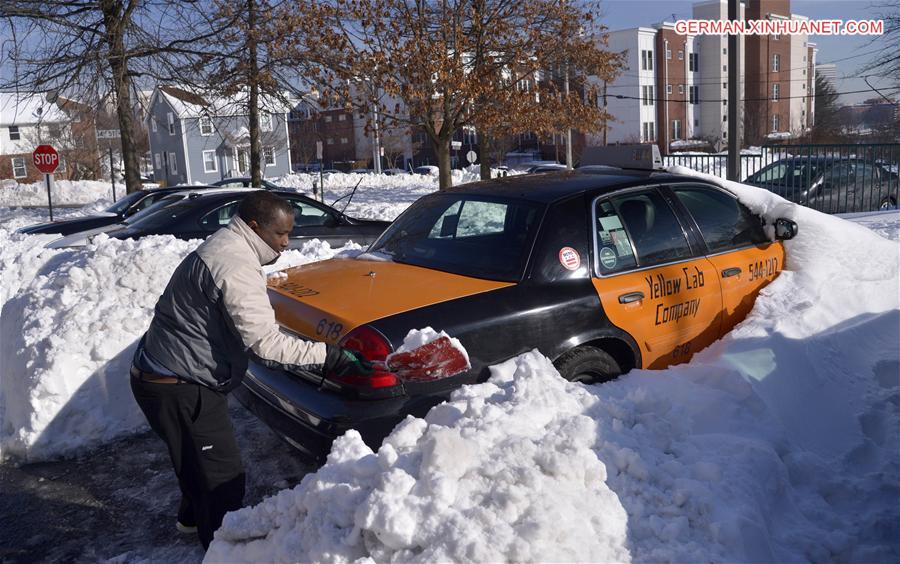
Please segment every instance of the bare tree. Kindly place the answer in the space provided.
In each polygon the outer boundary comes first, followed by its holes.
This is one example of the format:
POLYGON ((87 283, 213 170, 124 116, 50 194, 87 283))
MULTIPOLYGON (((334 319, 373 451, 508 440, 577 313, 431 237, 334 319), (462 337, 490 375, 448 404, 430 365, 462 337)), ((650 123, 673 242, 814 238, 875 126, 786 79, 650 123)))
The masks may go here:
POLYGON ((367 114, 374 104, 387 125, 406 125, 424 130, 438 158, 440 189, 450 187, 451 141, 458 130, 468 125, 491 136, 519 129, 538 132, 600 121, 601 113, 587 93, 562 97, 558 80, 539 80, 531 94, 518 89, 520 80, 565 65, 574 76, 594 75, 612 78, 620 63, 618 56, 602 50, 602 36, 592 17, 591 5, 539 0, 297 0, 295 14, 279 21, 286 46, 294 50, 296 63, 328 95, 367 114))
POLYGON ((173 56, 182 61, 201 54, 195 47, 196 43, 216 34, 217 30, 203 24, 204 8, 195 0, 173 3, 156 0, 8 0, 0 4, 0 16, 10 24, 10 39, 4 43, 5 56, 13 66, 12 78, 0 83, 0 88, 34 92, 54 91, 83 102, 94 101, 99 108, 110 95, 115 105, 124 163, 126 188, 130 192, 141 189, 133 91, 135 80, 143 76, 159 77, 162 70, 171 67, 167 60, 173 56))

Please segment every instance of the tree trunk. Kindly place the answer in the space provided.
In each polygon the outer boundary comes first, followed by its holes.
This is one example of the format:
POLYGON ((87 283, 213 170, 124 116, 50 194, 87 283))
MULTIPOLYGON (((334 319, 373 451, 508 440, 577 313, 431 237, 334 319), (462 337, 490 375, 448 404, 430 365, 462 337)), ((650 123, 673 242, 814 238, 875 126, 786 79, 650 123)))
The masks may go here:
POLYGON ((489 155, 492 148, 492 141, 490 137, 486 135, 481 135, 480 154, 480 176, 481 180, 487 180, 491 179, 491 171, 489 155))
POLYGON ((258 66, 256 29, 257 21, 256 4, 255 0, 247 0, 248 16, 248 35, 247 40, 249 63, 248 71, 249 93, 249 116, 251 187, 262 187, 262 167, 259 119, 259 70, 258 66))
POLYGON ((438 159, 439 175, 439 190, 442 191, 452 187, 451 164, 451 138, 443 139, 439 138, 434 147, 438 159))
MULTIPOLYGON (((110 0, 103 0, 101 4, 106 32, 106 39, 109 50, 108 57, 112 73, 113 89, 116 100, 116 109, 120 131, 122 157, 125 171, 126 192, 131 193, 142 189, 140 177, 139 163, 134 136, 133 116, 130 98, 130 80, 128 74, 127 60, 125 57, 124 30, 128 24, 128 16, 121 3, 110 0)), ((110 168, 114 163, 110 162, 110 168)))

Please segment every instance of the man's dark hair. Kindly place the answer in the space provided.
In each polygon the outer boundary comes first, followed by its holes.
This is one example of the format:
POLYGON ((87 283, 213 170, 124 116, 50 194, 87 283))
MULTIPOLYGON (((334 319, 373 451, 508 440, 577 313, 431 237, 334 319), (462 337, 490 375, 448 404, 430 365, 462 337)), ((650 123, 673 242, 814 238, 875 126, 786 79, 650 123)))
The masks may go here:
POLYGON ((272 223, 280 212, 293 218, 293 211, 289 202, 275 194, 265 191, 257 191, 250 194, 242 200, 237 211, 242 220, 249 223, 249 221, 254 220, 260 225, 267 225, 272 223))

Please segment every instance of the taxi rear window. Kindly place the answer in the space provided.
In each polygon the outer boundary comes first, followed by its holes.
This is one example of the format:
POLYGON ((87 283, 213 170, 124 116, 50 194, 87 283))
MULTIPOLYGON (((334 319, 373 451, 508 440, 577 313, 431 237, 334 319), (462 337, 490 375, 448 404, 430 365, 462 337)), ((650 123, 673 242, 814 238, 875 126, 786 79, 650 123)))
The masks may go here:
POLYGON ((490 198, 459 194, 428 196, 417 201, 388 228, 369 250, 387 254, 396 262, 437 269, 468 276, 503 281, 517 281, 521 279, 543 207, 535 203, 511 199, 490 198))

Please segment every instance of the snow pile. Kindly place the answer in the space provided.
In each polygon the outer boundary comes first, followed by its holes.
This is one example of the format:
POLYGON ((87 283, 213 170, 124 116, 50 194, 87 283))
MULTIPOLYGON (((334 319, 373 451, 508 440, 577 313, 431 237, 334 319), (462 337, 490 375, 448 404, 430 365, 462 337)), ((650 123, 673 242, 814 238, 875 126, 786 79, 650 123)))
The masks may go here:
POLYGON ((491 383, 459 390, 451 402, 433 409, 425 419, 406 418, 374 455, 354 430, 337 440, 324 468, 306 477, 296 489, 283 491, 256 507, 229 514, 205 558, 209 562, 254 561, 348 562, 368 556, 377 561, 473 561, 477 562, 570 560, 621 561, 629 557, 626 546, 627 516, 616 496, 605 483, 607 472, 592 449, 597 433, 596 422, 582 414, 593 397, 586 389, 546 375, 553 367, 541 356, 533 353, 499 368, 491 383))
POLYGON ((549 362, 534 351, 496 367, 488 383, 464 387, 422 419, 407 418, 374 454, 352 431, 337 440, 325 466, 295 487, 252 507, 228 514, 207 555, 207 561, 351 561, 362 557, 378 561, 507 561, 511 560, 640 561, 896 561, 900 556, 896 496, 900 486, 900 294, 900 246, 862 227, 790 204, 762 190, 727 183, 751 208, 770 219, 786 217, 800 224, 799 236, 787 243, 787 270, 761 293, 752 312, 736 329, 686 364, 663 371, 636 370, 612 383, 589 387, 563 382, 549 362))
MULTIPOLYGON (((98 444, 135 431, 147 425, 134 403, 129 386, 128 371, 136 343, 149 324, 157 300, 179 262, 198 245, 200 241, 181 241, 165 235, 122 241, 99 235, 85 248, 63 251, 46 250, 41 243, 56 237, 14 234, 0 227, 0 267, 3 273, 0 294, 0 455, 36 460, 76 453, 98 444)), ((286 251, 276 264, 266 268, 270 272, 303 263, 360 251, 358 244, 336 250, 314 239, 299 250, 286 251)))
MULTIPOLYGON (((89 204, 103 198, 111 198, 113 188, 109 182, 97 181, 72 181, 60 179, 55 179, 51 184, 51 192, 53 205, 89 204)), ((27 206, 44 206, 48 205, 46 185, 44 181, 28 184, 20 184, 11 180, 2 180, 0 184, 0 206, 4 207, 27 206)), ((117 196, 121 197, 125 192, 125 185, 117 184, 116 188, 117 196)))

